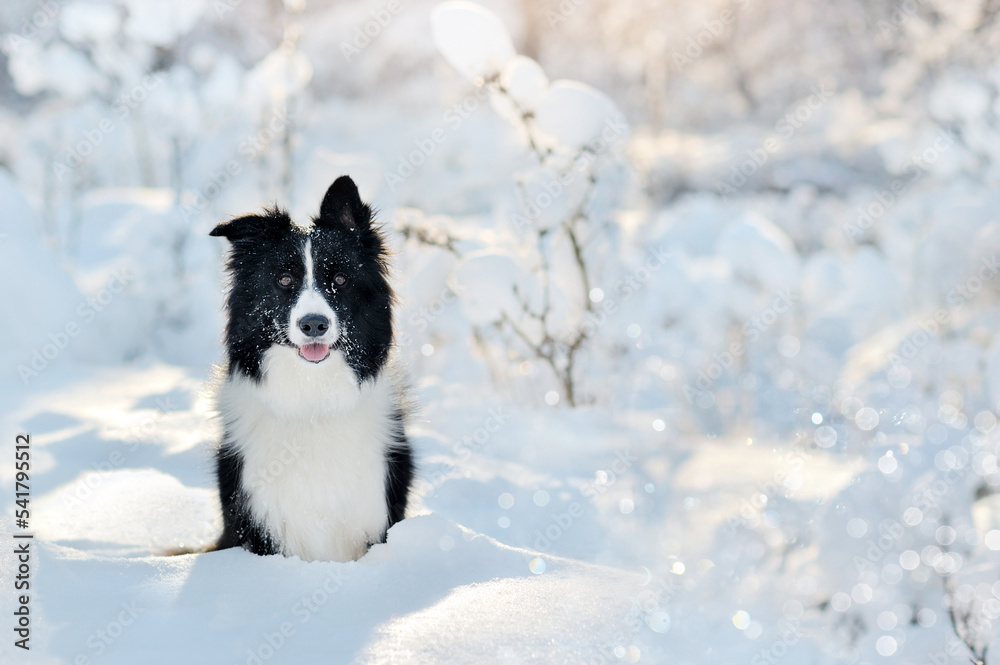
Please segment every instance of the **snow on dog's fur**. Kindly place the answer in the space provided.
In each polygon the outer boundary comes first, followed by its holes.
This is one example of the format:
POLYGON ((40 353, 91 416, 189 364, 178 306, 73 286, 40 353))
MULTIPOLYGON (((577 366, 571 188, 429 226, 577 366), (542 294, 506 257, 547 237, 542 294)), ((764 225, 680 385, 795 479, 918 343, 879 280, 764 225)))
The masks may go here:
POLYGON ((232 243, 227 265, 231 281, 227 302, 226 361, 216 401, 225 429, 216 457, 224 531, 216 547, 242 546, 258 554, 279 553, 308 560, 348 561, 361 557, 373 543, 384 541, 387 529, 403 517, 413 473, 412 453, 403 429, 402 392, 391 369, 393 295, 387 279, 386 248, 381 234, 372 224, 372 210, 361 201, 355 183, 345 175, 332 183, 310 228, 298 228, 284 211, 272 209, 219 224, 210 235, 226 237, 232 243))

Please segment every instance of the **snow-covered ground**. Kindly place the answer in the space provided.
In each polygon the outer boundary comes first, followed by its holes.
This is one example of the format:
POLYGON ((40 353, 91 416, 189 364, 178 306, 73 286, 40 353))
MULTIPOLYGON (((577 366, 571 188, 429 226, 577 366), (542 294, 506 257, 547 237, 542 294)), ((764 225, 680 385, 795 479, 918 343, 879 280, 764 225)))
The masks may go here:
POLYGON ((932 0, 896 8, 857 3, 644 2, 483 3, 389 2, 285 4, 69 0, 0 8, 6 72, 0 79, 0 362, 3 503, 0 526, 1 661, 22 663, 811 663, 836 664, 996 662, 1000 593, 1000 313, 1000 127, 997 120, 996 16, 973 3, 932 0), (411 515, 357 563, 310 562, 231 551, 165 557, 167 550, 207 546, 221 529, 210 454, 218 433, 210 392, 222 328, 222 244, 206 234, 219 221, 277 200, 305 221, 332 179, 349 172, 375 206, 394 250, 399 352, 407 365, 416 407, 409 425, 420 467, 411 515), (30 652, 15 647, 17 535, 31 532, 30 652), (15 436, 30 433, 30 529, 15 524, 15 436))

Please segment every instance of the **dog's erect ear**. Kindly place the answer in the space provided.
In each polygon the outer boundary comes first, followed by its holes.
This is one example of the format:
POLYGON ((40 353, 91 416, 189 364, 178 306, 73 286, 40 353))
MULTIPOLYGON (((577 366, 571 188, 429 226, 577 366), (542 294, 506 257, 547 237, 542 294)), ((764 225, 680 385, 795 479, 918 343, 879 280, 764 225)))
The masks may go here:
POLYGON ((234 243, 249 238, 257 238, 285 230, 291 226, 291 220, 287 214, 275 208, 267 211, 265 215, 250 215, 244 216, 220 223, 208 235, 219 237, 224 237, 234 243))
POLYGON ((371 220, 371 209, 361 201, 358 189, 353 180, 348 176, 341 176, 330 186, 325 195, 320 208, 320 215, 314 222, 319 226, 328 226, 338 225, 352 231, 369 228, 371 220))
POLYGON ((263 222, 263 218, 257 215, 248 215, 223 222, 219 224, 210 232, 209 236, 224 237, 234 242, 240 239, 256 234, 263 222))

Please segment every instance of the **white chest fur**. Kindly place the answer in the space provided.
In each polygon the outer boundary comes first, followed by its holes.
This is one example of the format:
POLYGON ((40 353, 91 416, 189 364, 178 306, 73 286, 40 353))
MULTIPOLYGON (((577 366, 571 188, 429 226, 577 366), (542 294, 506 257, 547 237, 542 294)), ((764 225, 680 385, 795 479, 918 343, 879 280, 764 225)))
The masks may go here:
POLYGON ((258 385, 240 376, 225 381, 219 389, 218 406, 232 440, 243 459, 242 481, 252 515, 279 543, 283 554, 309 560, 351 561, 361 556, 369 543, 378 541, 388 522, 385 492, 386 452, 392 441, 396 398, 393 383, 384 373, 359 387, 353 374, 336 351, 323 363, 313 364, 301 360, 294 349, 276 346, 264 353, 264 378, 258 385))

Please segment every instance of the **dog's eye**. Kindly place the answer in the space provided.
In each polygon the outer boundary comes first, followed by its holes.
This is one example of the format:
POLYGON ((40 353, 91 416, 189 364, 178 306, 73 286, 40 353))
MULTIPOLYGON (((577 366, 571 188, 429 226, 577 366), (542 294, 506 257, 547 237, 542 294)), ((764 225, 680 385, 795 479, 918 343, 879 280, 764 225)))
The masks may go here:
POLYGON ((278 286, 284 289, 291 288, 294 284, 295 281, 293 276, 289 273, 285 273, 278 277, 277 282, 278 286))
POLYGON ((347 282, 347 277, 343 273, 339 273, 334 276, 333 281, 334 286, 339 287, 344 286, 347 282))

